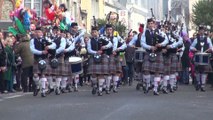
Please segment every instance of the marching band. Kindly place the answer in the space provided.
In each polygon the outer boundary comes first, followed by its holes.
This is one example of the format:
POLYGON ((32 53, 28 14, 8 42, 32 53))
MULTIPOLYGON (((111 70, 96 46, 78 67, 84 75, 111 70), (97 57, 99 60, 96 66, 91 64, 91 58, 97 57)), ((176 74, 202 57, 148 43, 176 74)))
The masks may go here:
MULTIPOLYGON (((135 77, 136 72, 139 76, 139 82, 136 87, 142 87, 145 94, 148 94, 151 89, 154 95, 158 96, 161 92, 165 94, 172 93, 177 89, 177 77, 182 68, 180 54, 181 51, 184 46, 183 42, 182 27, 175 25, 170 21, 166 20, 161 24, 153 18, 149 18, 145 24, 140 26, 141 33, 137 35, 130 37, 128 42, 123 39, 117 32, 113 24, 109 22, 103 27, 101 29, 96 26, 96 21, 93 21, 95 25, 91 27, 91 35, 85 43, 86 29, 79 29, 78 23, 66 19, 67 10, 65 4, 60 4, 59 9, 63 14, 55 19, 51 19, 53 14, 51 13, 56 7, 48 2, 45 5, 45 11, 51 21, 55 21, 55 23, 48 26, 37 26, 32 34, 31 32, 30 49, 34 56, 33 77, 35 84, 33 95, 37 96, 40 91, 42 97, 45 97, 53 92, 57 95, 68 92, 74 91, 78 91, 79 80, 82 74, 88 75, 91 77, 92 87, 92 94, 95 95, 102 96, 104 91, 105 93, 110 95, 111 89, 114 93, 118 93, 118 87, 121 82, 123 71, 122 66, 122 62, 125 62, 123 53, 127 55, 126 58, 131 57, 127 59, 128 67, 133 67, 133 64, 135 64, 134 68, 130 70, 131 74, 128 79, 122 81, 131 85, 135 77), (85 54, 89 56, 87 61, 85 54), (128 51, 132 52, 129 55, 128 51), (88 67, 82 67, 86 65, 88 67)), ((200 26, 198 35, 189 48, 195 55, 194 60, 196 72, 196 90, 200 90, 204 92, 206 83, 207 73, 212 72, 209 58, 213 49, 211 40, 204 34, 204 27, 200 26)))

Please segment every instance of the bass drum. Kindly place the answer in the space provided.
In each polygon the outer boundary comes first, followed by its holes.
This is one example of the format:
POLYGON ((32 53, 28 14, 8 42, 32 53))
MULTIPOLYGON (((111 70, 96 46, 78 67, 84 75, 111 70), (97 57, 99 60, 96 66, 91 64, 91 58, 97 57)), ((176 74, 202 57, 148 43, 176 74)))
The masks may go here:
POLYGON ((69 60, 70 66, 70 70, 72 75, 78 75, 83 73, 83 65, 82 58, 78 57, 70 57, 69 60))

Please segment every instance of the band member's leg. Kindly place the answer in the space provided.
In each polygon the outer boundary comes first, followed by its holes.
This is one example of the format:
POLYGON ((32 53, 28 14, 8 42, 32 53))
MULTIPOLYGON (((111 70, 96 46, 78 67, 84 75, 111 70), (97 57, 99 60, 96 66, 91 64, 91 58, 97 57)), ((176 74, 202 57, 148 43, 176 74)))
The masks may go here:
POLYGON ((148 73, 144 73, 143 78, 143 80, 146 85, 146 91, 145 89, 144 93, 148 93, 148 92, 150 85, 151 79, 151 75, 148 73))
POLYGON ((197 72, 195 73, 196 81, 196 90, 198 91, 200 89, 201 81, 201 74, 197 72))
POLYGON ((118 75, 114 75, 113 78, 113 92, 115 92, 116 94, 117 90, 117 84, 119 80, 119 76, 118 75))
POLYGON ((204 92, 205 92, 205 87, 207 76, 208 75, 204 73, 202 74, 201 75, 201 91, 204 92))
POLYGON ((176 76, 176 74, 170 74, 169 85, 170 83, 170 89, 169 87, 170 91, 170 92, 174 92, 174 87, 176 76))
POLYGON ((56 79, 56 95, 59 95, 60 93, 60 85, 62 78, 63 77, 57 76, 56 79))
POLYGON ((91 81, 93 89, 92 90, 92 94, 96 94, 97 84, 98 83, 97 80, 97 76, 96 75, 92 75, 91 77, 91 81))
POLYGON ((48 94, 49 94, 54 91, 53 78, 52 76, 48 76, 47 79, 47 80, 49 84, 49 90, 48 94))
POLYGON ((40 79, 41 83, 41 96, 44 97, 46 96, 45 91, 46 91, 46 87, 47 77, 46 79, 45 75, 42 75, 40 79))
POLYGON ((40 88, 39 79, 39 78, 38 74, 34 74, 33 80, 35 84, 35 86, 33 95, 36 96, 37 96, 38 93, 40 88))
POLYGON ((170 78, 169 75, 164 75, 163 80, 163 93, 167 94, 168 93, 167 90, 167 85, 169 84, 167 84, 170 78))
POLYGON ((104 76, 98 76, 98 82, 99 90, 98 95, 101 96, 102 96, 103 85, 105 81, 104 76))
POLYGON ((106 93, 109 94, 110 88, 112 77, 111 75, 107 76, 106 77, 106 93))
POLYGON ((158 88, 159 83, 161 79, 161 76, 159 74, 155 74, 154 81, 154 87, 153 92, 154 90, 154 95, 159 95, 158 88))
POLYGON ((66 91, 66 89, 68 77, 62 77, 61 85, 61 89, 62 93, 65 93, 66 91))
POLYGON ((79 79, 79 75, 75 75, 74 80, 74 85, 75 83, 74 90, 74 91, 78 91, 78 87, 79 79))

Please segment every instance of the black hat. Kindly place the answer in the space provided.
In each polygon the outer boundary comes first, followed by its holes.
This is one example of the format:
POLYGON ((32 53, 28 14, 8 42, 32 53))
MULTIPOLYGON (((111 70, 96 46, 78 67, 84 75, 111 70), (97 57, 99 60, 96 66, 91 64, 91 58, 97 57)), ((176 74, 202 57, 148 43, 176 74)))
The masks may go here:
POLYGON ((42 29, 39 25, 38 28, 37 26, 35 30, 42 30, 42 29))
POLYGON ((71 26, 69 27, 74 27, 79 25, 75 22, 71 23, 71 26))
POLYGON ((59 30, 59 27, 55 26, 51 29, 54 30, 59 30))
POLYGON ((67 9, 65 5, 66 4, 60 4, 60 6, 58 6, 64 8, 64 11, 67 11, 67 9))
POLYGON ((94 31, 92 30, 97 30, 98 32, 98 27, 96 26, 92 26, 91 30, 94 31))
POLYGON ((46 0, 42 3, 44 4, 48 4, 51 5, 53 4, 49 1, 51 0, 46 0))
POLYGON ((108 28, 112 27, 113 29, 113 25, 111 24, 106 24, 106 28, 108 28))
POLYGON ((204 30, 205 29, 204 26, 199 26, 199 30, 204 30))
POLYGON ((156 21, 152 18, 149 18, 147 21, 147 23, 151 22, 155 22, 156 21))

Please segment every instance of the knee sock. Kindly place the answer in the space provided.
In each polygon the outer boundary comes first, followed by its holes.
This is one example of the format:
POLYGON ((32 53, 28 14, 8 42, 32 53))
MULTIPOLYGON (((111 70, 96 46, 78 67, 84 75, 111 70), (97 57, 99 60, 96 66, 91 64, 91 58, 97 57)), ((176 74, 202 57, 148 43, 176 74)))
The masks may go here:
POLYGON ((159 77, 154 77, 154 92, 157 92, 158 86, 159 81, 160 83, 161 78, 159 77))

